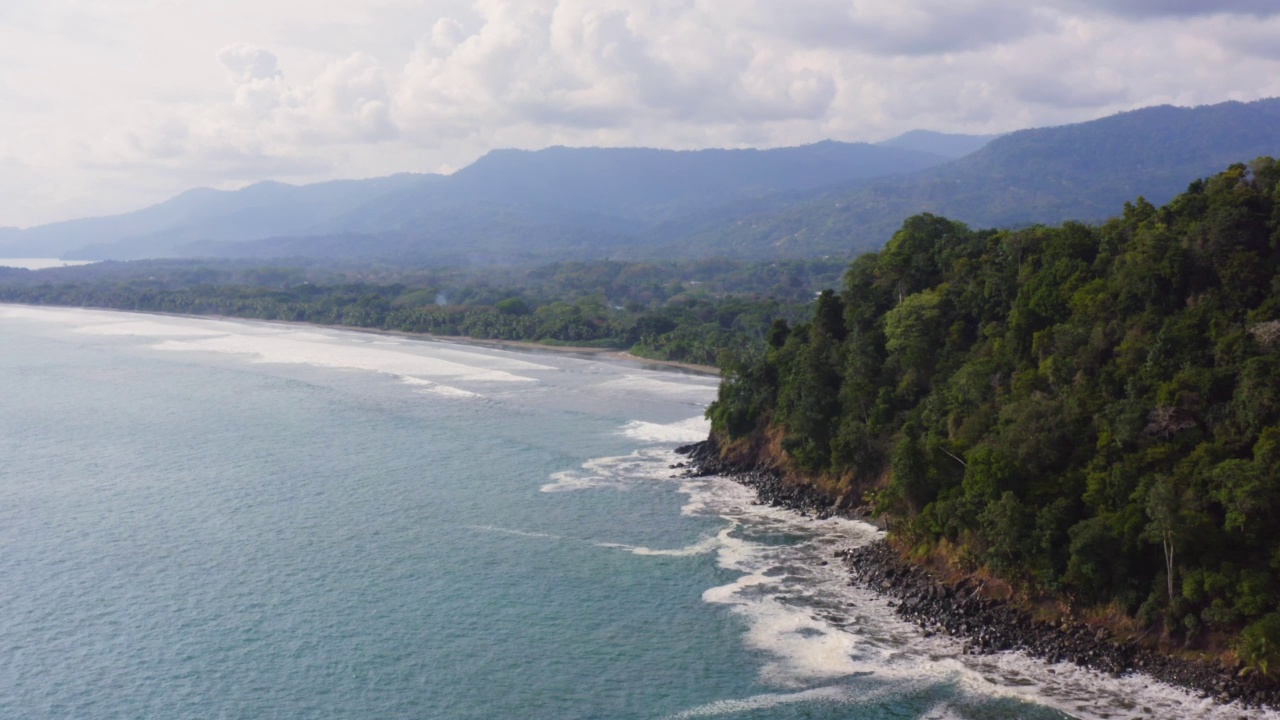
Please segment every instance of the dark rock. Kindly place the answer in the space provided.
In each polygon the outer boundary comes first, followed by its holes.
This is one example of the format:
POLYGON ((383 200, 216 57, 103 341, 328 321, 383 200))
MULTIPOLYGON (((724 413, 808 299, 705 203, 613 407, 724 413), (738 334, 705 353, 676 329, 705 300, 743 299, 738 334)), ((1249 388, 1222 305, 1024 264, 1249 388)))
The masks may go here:
POLYGON ((1017 649, 1052 663, 1069 662, 1117 677, 1140 670, 1151 677, 1224 702, 1239 702, 1245 705, 1280 707, 1280 687, 1255 675, 1239 676, 1238 672, 1159 654, 1130 640, 1118 641, 1105 629, 1065 621, 1058 626, 1036 621, 1012 603, 977 597, 981 587, 966 579, 948 587, 908 563, 883 540, 841 553, 855 582, 900 601, 895 611, 925 629, 926 637, 938 629, 964 640, 964 654, 983 654, 1017 649))
MULTIPOLYGON (((968 578, 951 585, 943 584, 919 567, 905 562, 887 542, 880 541, 856 548, 840 550, 834 554, 848 567, 852 585, 864 586, 890 598, 896 613, 922 627, 926 638, 939 631, 963 638, 965 654, 1019 650, 1052 663, 1069 662, 1115 676, 1137 672, 1223 702, 1238 702, 1246 706, 1280 708, 1280 685, 1256 673, 1250 675, 1157 653, 1132 639, 1118 640, 1105 630, 1065 621, 1059 626, 1036 621, 1011 602, 980 597, 982 585, 968 578)), ((713 439, 677 448, 678 453, 688 456, 684 476, 722 475, 754 489, 759 503, 790 509, 811 517, 824 518, 837 515, 867 520, 866 509, 848 509, 841 498, 834 498, 811 486, 787 482, 782 474, 769 468, 735 465, 723 460, 713 439)))

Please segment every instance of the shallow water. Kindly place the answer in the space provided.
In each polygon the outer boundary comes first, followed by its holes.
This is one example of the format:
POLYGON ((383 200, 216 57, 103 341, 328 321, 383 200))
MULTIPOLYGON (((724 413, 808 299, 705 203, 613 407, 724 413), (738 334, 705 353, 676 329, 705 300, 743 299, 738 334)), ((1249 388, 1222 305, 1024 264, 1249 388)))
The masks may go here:
POLYGON ((0 717, 329 718, 1034 718, 1241 717, 1240 708, 1220 708, 1141 678, 1111 679, 1014 655, 969 659, 947 638, 927 638, 895 617, 884 601, 848 585, 832 554, 875 537, 874 528, 845 520, 811 521, 754 503, 746 489, 719 478, 673 479, 674 446, 706 436, 701 411, 714 395, 715 379, 623 362, 259 323, 0 306, 0 547, 0 583, 6 602, 0 617, 0 717))

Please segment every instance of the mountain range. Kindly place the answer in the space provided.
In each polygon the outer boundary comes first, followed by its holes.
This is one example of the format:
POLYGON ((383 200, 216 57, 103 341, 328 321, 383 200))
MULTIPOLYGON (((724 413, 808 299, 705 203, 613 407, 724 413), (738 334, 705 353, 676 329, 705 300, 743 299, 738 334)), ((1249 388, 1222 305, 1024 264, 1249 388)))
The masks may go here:
POLYGON ((369 180, 328 182, 297 187, 268 181, 230 192, 201 188, 137 212, 0 232, 0 255, 110 259, 170 256, 386 256, 468 262, 607 255, 630 244, 647 228, 698 210, 752 198, 811 191, 891 174, 916 171, 946 162, 945 156, 911 147, 825 142, 807 146, 766 150, 710 150, 682 152, 650 149, 551 148, 539 151, 496 150, 450 176, 405 174, 369 180))
POLYGON ((1038 224, 1054 225, 1069 220, 1097 222, 1114 215, 1123 203, 1142 197, 1159 206, 1169 201, 1196 179, 1217 173, 1231 164, 1280 154, 1280 98, 1245 103, 1233 102, 1194 108, 1150 107, 1074 125, 1018 131, 996 138, 972 154, 916 174, 832 189, 786 206, 747 215, 711 218, 699 228, 686 227, 683 242, 716 252, 739 247, 761 252, 770 247, 811 254, 867 250, 881 247, 909 215, 929 212, 976 227, 1016 227, 1038 224))
POLYGON ((1169 200, 1193 180, 1233 163, 1280 153, 1280 98, 1188 108, 1157 106, 1072 125, 1019 131, 996 137, 913 131, 877 144, 826 141, 797 148, 687 151, 555 147, 537 151, 496 150, 451 175, 407 174, 297 186, 265 181, 234 192, 199 188, 137 212, 0 231, 0 256, 127 260, 150 257, 369 258, 428 264, 507 264, 607 257, 623 259, 717 256, 759 259, 850 255, 882 245, 909 215, 929 211, 982 228, 1102 220, 1125 201, 1142 195, 1156 204, 1169 200))

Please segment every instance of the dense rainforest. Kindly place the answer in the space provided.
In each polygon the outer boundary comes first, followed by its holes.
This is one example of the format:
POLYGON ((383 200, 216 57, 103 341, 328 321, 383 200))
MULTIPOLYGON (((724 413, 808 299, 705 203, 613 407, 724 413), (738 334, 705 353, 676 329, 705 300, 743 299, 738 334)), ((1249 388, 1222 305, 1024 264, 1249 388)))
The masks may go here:
POLYGON ((165 261, 111 263, 35 271, 0 268, 0 301, 291 321, 440 335, 625 349, 647 358, 715 365, 721 352, 760 348, 774 318, 804 318, 817 289, 835 282, 844 262, 827 260, 750 263, 722 260, 643 263, 604 261, 561 263, 530 268, 424 269, 412 270, 375 264, 303 263, 293 266, 263 267, 251 261, 165 261))
POLYGON ((806 323, 774 322, 763 349, 733 357, 709 417, 724 453, 769 461, 840 496, 866 498, 902 546, 968 571, 987 572, 1009 581, 1030 597, 1054 597, 1077 612, 1127 616, 1170 642, 1193 648, 1233 648, 1253 669, 1280 674, 1280 165, 1263 157, 1199 182, 1162 208, 1138 198, 1106 223, 982 232, 928 213, 909 218, 881 252, 859 256, 846 271, 842 292, 823 292, 806 323))

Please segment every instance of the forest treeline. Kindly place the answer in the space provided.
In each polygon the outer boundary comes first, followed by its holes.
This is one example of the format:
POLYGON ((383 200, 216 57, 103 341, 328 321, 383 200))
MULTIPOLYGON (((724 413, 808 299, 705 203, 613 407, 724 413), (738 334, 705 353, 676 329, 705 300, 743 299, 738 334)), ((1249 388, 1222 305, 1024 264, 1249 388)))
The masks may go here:
POLYGON ((1159 209, 1141 199, 1125 205, 1122 215, 1096 227, 1072 223, 1014 231, 979 231, 928 213, 909 218, 881 252, 858 257, 846 271, 842 292, 823 292, 806 323, 775 322, 763 348, 727 361, 719 397, 707 411, 725 451, 762 455, 843 495, 866 497, 906 547, 972 571, 984 569, 1029 592, 1059 598, 1075 609, 1127 614, 1166 639, 1197 647, 1230 646, 1255 670, 1280 673, 1280 166, 1264 157, 1192 184, 1184 194, 1159 209))
POLYGON ((759 348, 775 317, 804 318, 817 289, 837 279, 843 262, 819 260, 767 263, 703 260, 665 263, 571 262, 531 268, 439 269, 402 270, 394 267, 325 265, 264 267, 242 262, 145 261, 94 265, 35 272, 0 268, 0 302, 55 305, 289 321, 443 335, 626 349, 643 357, 715 365, 721 352, 759 348))

